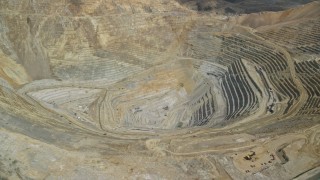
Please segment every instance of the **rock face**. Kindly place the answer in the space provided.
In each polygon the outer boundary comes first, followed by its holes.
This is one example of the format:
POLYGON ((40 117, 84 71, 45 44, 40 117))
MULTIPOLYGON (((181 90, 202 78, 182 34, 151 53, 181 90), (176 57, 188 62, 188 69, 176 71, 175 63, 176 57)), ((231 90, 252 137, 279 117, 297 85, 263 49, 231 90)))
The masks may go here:
POLYGON ((258 12, 265 2, 261 1, 257 6, 255 1, 228 1, 110 0, 41 0, 22 1, 0 0, 0 179, 293 179, 315 178, 320 176, 320 26, 320 3, 316 1, 300 6, 298 0, 287 4, 282 1, 276 1, 261 11, 270 10, 277 5, 284 11, 272 12, 258 12), (252 13, 239 15, 229 15, 236 13, 252 13))

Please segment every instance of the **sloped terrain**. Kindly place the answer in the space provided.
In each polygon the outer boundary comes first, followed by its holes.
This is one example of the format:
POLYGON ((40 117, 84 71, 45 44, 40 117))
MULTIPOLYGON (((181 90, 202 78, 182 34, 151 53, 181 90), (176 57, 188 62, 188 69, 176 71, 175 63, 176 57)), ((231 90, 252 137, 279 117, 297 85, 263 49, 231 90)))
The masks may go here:
POLYGON ((91 0, 27 1, 17 1, 1 0, 0 6, 0 179, 294 179, 319 178, 320 152, 320 43, 320 3, 316 1, 304 5, 299 1, 276 1, 266 6, 267 1, 179 1, 158 0, 152 1, 137 0, 125 1, 105 0, 95 1, 91 0), (235 12, 226 12, 224 8, 233 8, 235 12))

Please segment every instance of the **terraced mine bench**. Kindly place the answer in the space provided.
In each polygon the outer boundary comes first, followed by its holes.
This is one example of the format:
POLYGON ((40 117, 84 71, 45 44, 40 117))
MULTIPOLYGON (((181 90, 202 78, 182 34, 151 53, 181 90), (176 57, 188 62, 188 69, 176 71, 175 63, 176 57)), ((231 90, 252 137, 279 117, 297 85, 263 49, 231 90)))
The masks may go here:
POLYGON ((0 0, 0 179, 292 179, 315 178, 319 176, 320 142, 320 60, 319 51, 320 3, 316 1, 302 6, 286 1, 238 1, 130 0, 62 0, 56 1, 0 0), (284 9, 278 12, 260 12, 257 7, 272 9, 284 9), (244 12, 258 12, 248 14, 244 12))

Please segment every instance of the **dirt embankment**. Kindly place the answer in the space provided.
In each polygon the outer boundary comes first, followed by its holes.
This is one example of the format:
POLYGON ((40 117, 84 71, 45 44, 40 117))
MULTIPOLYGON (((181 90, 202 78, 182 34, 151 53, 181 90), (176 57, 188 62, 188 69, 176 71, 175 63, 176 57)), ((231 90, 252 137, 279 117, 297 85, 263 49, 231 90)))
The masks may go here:
POLYGON ((293 21, 301 19, 310 18, 314 18, 319 17, 320 19, 320 12, 319 10, 320 6, 320 2, 313 2, 306 5, 301 6, 297 8, 289 9, 284 11, 278 12, 253 13, 239 16, 233 18, 233 21, 238 24, 251 27, 252 28, 258 28, 263 26, 267 26, 281 23, 293 21))

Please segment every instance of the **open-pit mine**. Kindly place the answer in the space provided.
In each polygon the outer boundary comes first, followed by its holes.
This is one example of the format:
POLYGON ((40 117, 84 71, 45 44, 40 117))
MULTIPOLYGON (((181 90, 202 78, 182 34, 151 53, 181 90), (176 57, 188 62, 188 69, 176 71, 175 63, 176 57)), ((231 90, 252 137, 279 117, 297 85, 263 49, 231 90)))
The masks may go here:
POLYGON ((198 179, 320 179, 320 1, 302 0, 106 0, 0 0, 0 179, 76 179, 175 179, 179 180, 198 179))

